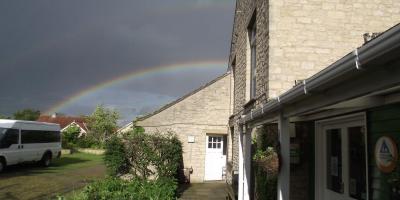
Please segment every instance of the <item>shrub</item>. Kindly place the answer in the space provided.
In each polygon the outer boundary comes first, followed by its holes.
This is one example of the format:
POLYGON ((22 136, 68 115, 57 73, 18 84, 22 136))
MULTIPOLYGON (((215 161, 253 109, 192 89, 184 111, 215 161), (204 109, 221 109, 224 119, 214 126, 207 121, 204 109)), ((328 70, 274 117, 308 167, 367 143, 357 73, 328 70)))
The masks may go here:
POLYGON ((69 127, 64 131, 62 133, 62 147, 66 149, 70 149, 76 147, 76 142, 77 144, 78 137, 80 133, 80 128, 77 126, 74 125, 69 127))
POLYGON ((63 139, 64 139, 68 142, 72 143, 76 143, 80 133, 80 128, 78 126, 74 125, 71 125, 73 126, 69 126, 65 131, 63 131, 62 135, 63 133, 63 139))
POLYGON ((260 168, 264 170, 268 175, 277 176, 277 175, 279 171, 280 163, 278 155, 276 151, 273 147, 268 147, 265 151, 258 149, 253 157, 253 159, 260 168))
POLYGON ((182 158, 182 145, 178 138, 171 132, 165 134, 158 132, 150 134, 143 133, 142 131, 135 131, 135 130, 125 135, 126 151, 132 167, 132 171, 135 176, 139 178, 146 179, 150 177, 155 178, 164 177, 171 178, 177 177, 179 168, 181 166, 182 158))
POLYGON ((279 151, 278 133, 276 125, 264 125, 263 127, 257 130, 256 139, 254 143, 255 153, 253 156, 253 164, 255 187, 255 199, 270 200, 276 200, 277 196, 277 180, 279 161, 277 150, 279 151))
POLYGON ((88 135, 86 136, 81 137, 77 140, 77 144, 76 145, 81 148, 94 148, 98 149, 103 148, 103 147, 99 141, 92 137, 88 135))
POLYGON ((177 184, 176 179, 182 163, 182 145, 178 138, 172 133, 163 134, 161 133, 148 134, 144 133, 144 129, 139 127, 121 137, 113 136, 106 141, 105 148, 105 162, 110 176, 106 179, 94 182, 86 186, 83 192, 75 199, 84 200, 114 200, 136 199, 145 200, 168 200, 176 199, 177 184), (129 180, 124 180, 118 176, 128 172, 132 172, 133 178, 129 180))
POLYGON ((127 159, 124 145, 121 139, 116 136, 112 136, 106 143, 105 148, 105 154, 104 158, 108 173, 112 176, 117 176, 115 175, 126 173, 129 171, 130 165, 128 159, 127 159))
POLYGON ((161 179, 150 181, 135 179, 131 181, 125 181, 118 178, 109 178, 94 182, 86 186, 83 191, 83 195, 78 196, 82 200, 90 200, 94 199, 103 200, 126 200, 130 199, 153 200, 170 200, 175 199, 175 192, 177 188, 177 184, 175 181, 168 179, 161 179))

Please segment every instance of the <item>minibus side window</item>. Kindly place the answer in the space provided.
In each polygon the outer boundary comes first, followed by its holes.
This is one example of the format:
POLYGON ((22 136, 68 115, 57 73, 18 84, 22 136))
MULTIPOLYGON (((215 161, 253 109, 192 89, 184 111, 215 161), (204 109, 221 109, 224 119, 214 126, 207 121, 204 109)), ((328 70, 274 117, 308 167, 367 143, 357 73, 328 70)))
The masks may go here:
POLYGON ((55 131, 51 131, 31 130, 21 130, 21 143, 23 144, 42 143, 47 143, 60 142, 60 132, 55 131))
POLYGON ((10 129, 0 128, 0 148, 8 148, 13 144, 18 144, 19 142, 19 130, 17 129, 10 129))

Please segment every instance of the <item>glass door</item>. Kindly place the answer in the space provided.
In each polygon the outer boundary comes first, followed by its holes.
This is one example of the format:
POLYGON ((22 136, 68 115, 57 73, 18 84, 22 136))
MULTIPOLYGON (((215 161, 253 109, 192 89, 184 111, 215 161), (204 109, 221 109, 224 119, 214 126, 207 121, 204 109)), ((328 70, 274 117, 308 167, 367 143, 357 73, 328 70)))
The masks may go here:
POLYGON ((321 135, 317 136, 317 142, 321 143, 316 145, 316 169, 316 174, 316 190, 318 190, 316 194, 316 199, 337 200, 367 200, 367 172, 366 149, 365 127, 362 122, 351 122, 338 120, 324 124, 320 124, 320 131, 316 133, 321 135))

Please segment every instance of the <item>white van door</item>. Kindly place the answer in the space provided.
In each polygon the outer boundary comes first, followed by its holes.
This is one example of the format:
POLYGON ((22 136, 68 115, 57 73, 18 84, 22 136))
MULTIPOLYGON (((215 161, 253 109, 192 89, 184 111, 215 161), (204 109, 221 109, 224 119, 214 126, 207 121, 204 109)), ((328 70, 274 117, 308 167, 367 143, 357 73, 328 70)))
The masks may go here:
POLYGON ((40 132, 41 131, 31 130, 21 130, 21 145, 22 157, 22 161, 24 162, 37 161, 41 160, 39 154, 43 151, 45 151, 43 149, 46 144, 40 143, 43 138, 43 137, 40 132))
POLYGON ((7 165, 13 165, 19 163, 21 160, 21 152, 19 143, 20 141, 19 136, 20 134, 18 129, 17 129, 0 128, 0 155, 3 155, 6 159, 7 165))

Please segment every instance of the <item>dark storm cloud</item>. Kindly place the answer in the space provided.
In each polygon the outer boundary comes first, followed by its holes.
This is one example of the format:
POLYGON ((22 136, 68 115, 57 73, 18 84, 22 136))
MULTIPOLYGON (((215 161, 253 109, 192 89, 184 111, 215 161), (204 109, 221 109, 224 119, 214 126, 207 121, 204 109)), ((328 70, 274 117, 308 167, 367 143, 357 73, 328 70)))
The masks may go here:
MULTIPOLYGON (((133 70, 166 64, 187 61, 226 59, 228 53, 234 1, 194 1, 184 0, 180 1, 170 0, 151 1, 95 0, 74 0, 62 1, 42 0, 20 1, 5 0, 0 2, 0 59, 1 79, 0 90, 3 94, 0 98, 0 113, 11 113, 18 109, 29 107, 37 108, 43 110, 80 90, 124 74, 133 70)), ((137 84, 141 87, 130 88, 172 96, 179 96, 209 79, 188 74, 187 84, 175 84, 172 77, 158 77, 162 80, 155 79, 149 84, 137 84), (154 86, 161 81, 170 83, 163 89, 154 86)))

